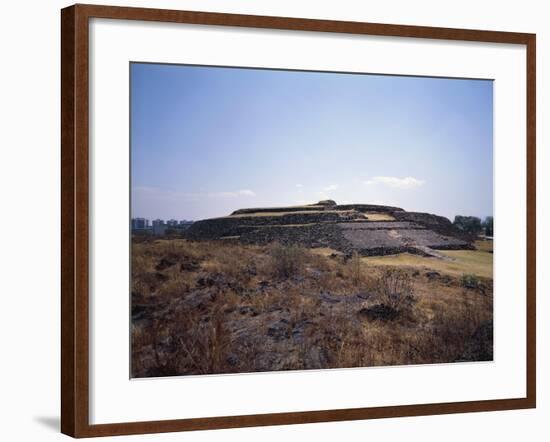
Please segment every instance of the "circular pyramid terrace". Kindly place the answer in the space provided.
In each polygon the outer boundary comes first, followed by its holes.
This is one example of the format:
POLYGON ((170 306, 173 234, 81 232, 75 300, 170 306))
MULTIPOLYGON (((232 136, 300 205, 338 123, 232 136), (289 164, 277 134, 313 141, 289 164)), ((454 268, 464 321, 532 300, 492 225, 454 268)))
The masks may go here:
POLYGON ((313 204, 300 206, 240 209, 225 217, 206 219, 193 223, 185 234, 186 238, 193 240, 232 240, 247 244, 267 244, 275 241, 284 244, 295 244, 307 247, 327 247, 348 254, 355 251, 362 255, 384 255, 405 252, 440 257, 436 250, 473 249, 472 242, 467 238, 462 237, 447 218, 426 213, 409 212, 397 207, 366 204, 348 204, 340 205, 330 199, 313 204))

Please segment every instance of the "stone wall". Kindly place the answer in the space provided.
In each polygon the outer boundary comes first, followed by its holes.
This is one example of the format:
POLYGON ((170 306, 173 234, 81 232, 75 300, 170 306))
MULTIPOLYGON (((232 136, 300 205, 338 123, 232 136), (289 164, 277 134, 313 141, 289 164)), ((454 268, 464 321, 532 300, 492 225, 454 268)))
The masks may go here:
POLYGON ((334 223, 328 223, 324 224, 314 224, 290 227, 280 226, 276 226, 252 229, 240 236, 240 241, 244 243, 265 245, 274 242, 278 242, 282 244, 296 244, 307 248, 322 247, 327 247, 342 251, 350 250, 351 245, 344 238, 338 224, 334 223))
POLYGON ((325 206, 321 205, 307 205, 305 206, 294 206, 284 207, 250 208, 245 208, 236 210, 231 213, 231 215, 237 215, 257 213, 285 212, 315 211, 325 210, 325 206))
POLYGON ((209 219, 198 221, 192 224, 186 232, 186 237, 193 239, 214 239, 225 236, 231 236, 240 235, 243 230, 248 231, 246 227, 255 226, 291 226, 304 224, 333 223, 353 218, 352 212, 348 216, 336 212, 326 211, 325 212, 299 213, 290 213, 285 215, 269 216, 240 216, 209 219))
POLYGON ((465 237, 462 233, 454 227, 450 220, 445 217, 427 213, 398 211, 398 212, 393 213, 394 219, 401 221, 407 221, 421 224, 427 228, 439 233, 452 236, 463 239, 470 239, 465 237))

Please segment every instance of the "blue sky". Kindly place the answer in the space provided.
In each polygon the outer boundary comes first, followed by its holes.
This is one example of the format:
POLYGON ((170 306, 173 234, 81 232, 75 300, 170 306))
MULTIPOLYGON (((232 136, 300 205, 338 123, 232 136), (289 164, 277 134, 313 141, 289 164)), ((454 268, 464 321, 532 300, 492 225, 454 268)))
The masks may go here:
POLYGON ((240 207, 295 205, 331 198, 340 203, 368 203, 396 205, 411 211, 424 211, 452 218, 457 214, 485 217, 493 213, 493 81, 267 70, 131 63, 131 129, 132 217, 198 219, 227 215, 240 207))

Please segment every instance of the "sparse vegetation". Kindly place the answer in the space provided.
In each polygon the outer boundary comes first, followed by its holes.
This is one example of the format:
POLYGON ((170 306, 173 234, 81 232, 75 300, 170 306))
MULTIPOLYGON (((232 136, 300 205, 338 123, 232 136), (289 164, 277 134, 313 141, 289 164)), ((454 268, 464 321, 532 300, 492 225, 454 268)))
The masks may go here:
POLYGON ((375 288, 383 303, 387 306, 398 312, 402 310, 408 301, 410 301, 413 297, 413 286, 411 276, 405 271, 401 269, 394 268, 390 269, 385 269, 378 278, 375 284, 375 288))
POLYGON ((289 278, 298 275, 302 270, 304 262, 304 250, 300 247, 296 245, 283 245, 276 243, 270 247, 270 255, 272 259, 273 273, 274 276, 280 278, 289 278))
POLYGON ((476 275, 472 274, 463 274, 460 279, 460 282, 463 287, 470 289, 475 289, 479 287, 481 283, 480 283, 479 279, 476 275))
POLYGON ((355 251, 354 251, 349 261, 350 272, 352 280, 355 285, 359 285, 364 279, 364 277, 360 255, 355 251))
MULTIPOLYGON (((492 279, 476 273, 475 279, 485 287, 484 291, 464 289, 461 272, 442 270, 436 266, 444 261, 423 257, 425 267, 386 263, 382 265, 356 254, 347 256, 325 249, 313 250, 279 244, 257 246, 221 241, 156 240, 152 238, 138 238, 132 245, 132 373, 136 377, 387 365, 432 363, 492 359, 492 279)), ((470 253, 482 253, 492 259, 487 251, 459 251, 470 253)))

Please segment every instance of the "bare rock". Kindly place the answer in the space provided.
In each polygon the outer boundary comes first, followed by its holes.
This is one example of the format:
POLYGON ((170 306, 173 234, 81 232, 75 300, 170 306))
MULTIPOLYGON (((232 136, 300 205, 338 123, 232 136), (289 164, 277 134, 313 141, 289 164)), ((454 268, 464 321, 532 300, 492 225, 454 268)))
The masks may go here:
POLYGON ((288 320, 283 318, 269 326, 267 330, 267 335, 271 337, 276 341, 282 341, 291 337, 291 328, 290 324, 288 320))
POLYGON ((436 271, 429 271, 425 273, 425 276, 429 278, 428 279, 432 280, 438 278, 440 275, 440 273, 436 271))
POLYGON ((164 270, 175 265, 176 264, 175 261, 166 258, 162 258, 155 267, 155 270, 160 271, 164 270))
POLYGON ((258 314, 257 310, 254 307, 250 306, 243 306, 239 308, 239 313, 242 315, 257 316, 258 314))
POLYGON ((365 317, 369 320, 373 321, 375 320, 388 321, 392 321, 396 319, 399 315, 399 311, 390 306, 383 304, 377 304, 366 308, 362 308, 359 312, 360 315, 365 317))

